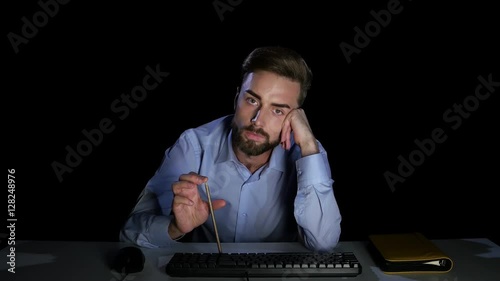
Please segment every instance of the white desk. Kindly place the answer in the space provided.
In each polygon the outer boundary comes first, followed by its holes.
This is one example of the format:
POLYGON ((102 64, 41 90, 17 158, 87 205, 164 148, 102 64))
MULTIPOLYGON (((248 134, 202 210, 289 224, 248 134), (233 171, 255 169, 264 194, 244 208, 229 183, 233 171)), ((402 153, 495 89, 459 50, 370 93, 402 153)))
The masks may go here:
MULTIPOLYGON (((14 274, 6 270, 11 267, 7 264, 10 245, 0 251, 0 280, 5 281, 13 280, 68 281, 119 281, 123 278, 117 273, 109 269, 109 262, 120 248, 129 245, 120 243, 105 242, 35 241, 17 241, 15 248, 15 259, 16 265, 14 274)), ((453 259, 454 267, 451 272, 443 274, 422 274, 388 275, 380 271, 375 265, 366 249, 366 241, 339 242, 338 251, 353 251, 363 266, 363 271, 358 277, 340 278, 330 278, 329 280, 379 280, 402 281, 422 280, 433 281, 500 281, 500 247, 487 239, 455 239, 453 240, 433 240, 434 243, 453 259)), ((137 281, 148 280, 190 280, 186 278, 172 278, 165 273, 165 266, 174 252, 217 252, 217 244, 195 243, 185 243, 174 248, 152 249, 142 249, 147 259, 143 272, 131 274, 124 279, 137 281)), ((303 251, 307 249, 296 243, 245 243, 241 244, 222 244, 223 252, 242 252, 303 251)), ((270 280, 314 280, 300 278, 275 278, 270 280)), ((224 280, 245 280, 242 278, 230 278, 224 280)), ((215 278, 207 278, 204 280, 218 280, 215 278)), ((250 278, 250 280, 266 280, 262 279, 250 278)), ((328 280, 320 278, 314 278, 315 280, 328 280)))

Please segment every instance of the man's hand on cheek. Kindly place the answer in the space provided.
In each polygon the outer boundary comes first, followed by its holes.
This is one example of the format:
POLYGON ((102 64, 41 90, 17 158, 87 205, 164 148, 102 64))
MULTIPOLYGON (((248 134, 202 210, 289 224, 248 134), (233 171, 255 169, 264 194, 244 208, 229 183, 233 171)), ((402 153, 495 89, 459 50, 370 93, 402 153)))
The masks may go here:
POLYGON ((292 132, 295 141, 302 151, 302 156, 310 155, 319 152, 319 149, 317 145, 316 140, 310 126, 306 115, 304 110, 300 108, 291 110, 284 119, 281 134, 281 138, 280 142, 283 148, 288 150, 291 146, 291 138, 292 132))

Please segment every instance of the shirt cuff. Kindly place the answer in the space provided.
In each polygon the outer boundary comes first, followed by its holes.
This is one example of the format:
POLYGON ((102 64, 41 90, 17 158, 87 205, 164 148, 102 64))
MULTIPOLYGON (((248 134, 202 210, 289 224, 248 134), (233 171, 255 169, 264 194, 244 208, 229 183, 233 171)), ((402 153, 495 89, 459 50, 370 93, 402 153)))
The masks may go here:
POLYGON ((311 155, 298 159, 296 163, 298 185, 299 187, 304 186, 316 185, 320 183, 323 183, 331 181, 331 172, 329 169, 329 165, 325 156, 320 153, 315 154, 311 155))
POLYGON ((152 223, 150 227, 150 231, 151 243, 155 245, 164 246, 176 241, 182 237, 179 238, 174 240, 169 236, 168 231, 168 227, 171 221, 172 217, 170 216, 156 216, 153 223, 152 223))

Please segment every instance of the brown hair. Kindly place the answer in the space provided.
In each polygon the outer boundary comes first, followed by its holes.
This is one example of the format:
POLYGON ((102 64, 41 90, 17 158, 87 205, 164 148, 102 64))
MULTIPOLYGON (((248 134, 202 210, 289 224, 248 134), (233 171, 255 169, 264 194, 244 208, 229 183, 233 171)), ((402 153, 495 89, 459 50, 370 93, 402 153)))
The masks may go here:
POLYGON ((299 106, 302 105, 307 95, 307 93, 311 85, 312 73, 302 56, 295 51, 284 47, 276 46, 270 46, 268 47, 262 47, 254 49, 246 58, 242 64, 241 81, 243 81, 249 73, 255 72, 260 70, 273 72, 274 73, 300 83, 301 89, 298 99, 299 106))

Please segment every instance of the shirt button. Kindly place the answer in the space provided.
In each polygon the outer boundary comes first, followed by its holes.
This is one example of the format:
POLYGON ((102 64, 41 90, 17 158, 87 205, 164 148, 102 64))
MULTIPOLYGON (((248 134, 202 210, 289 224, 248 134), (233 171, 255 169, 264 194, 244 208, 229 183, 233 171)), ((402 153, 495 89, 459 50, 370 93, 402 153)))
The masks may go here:
POLYGON ((242 216, 245 217, 247 216, 247 213, 243 213, 242 216))

